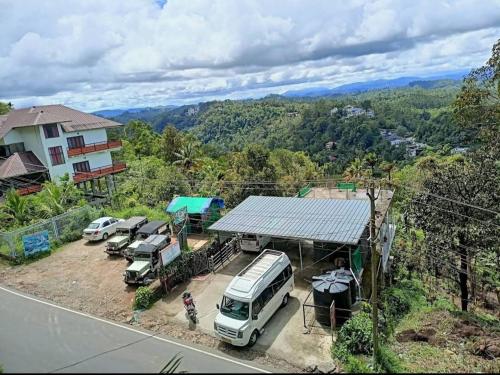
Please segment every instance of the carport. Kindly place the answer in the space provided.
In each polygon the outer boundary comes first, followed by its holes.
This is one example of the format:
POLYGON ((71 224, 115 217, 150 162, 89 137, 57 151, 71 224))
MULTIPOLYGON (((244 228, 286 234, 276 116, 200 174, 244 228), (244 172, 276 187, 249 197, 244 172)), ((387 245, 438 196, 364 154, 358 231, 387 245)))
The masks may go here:
POLYGON ((311 241, 327 251, 344 244, 348 248, 349 266, 352 270, 353 266, 360 272, 362 265, 360 247, 367 247, 366 241, 361 239, 366 232, 370 217, 370 202, 366 200, 316 199, 307 199, 291 197, 250 196, 228 213, 212 225, 208 229, 221 235, 248 234, 267 236, 273 238, 298 241, 301 270, 303 269, 301 241, 311 241), (353 250, 358 252, 353 260, 353 250))

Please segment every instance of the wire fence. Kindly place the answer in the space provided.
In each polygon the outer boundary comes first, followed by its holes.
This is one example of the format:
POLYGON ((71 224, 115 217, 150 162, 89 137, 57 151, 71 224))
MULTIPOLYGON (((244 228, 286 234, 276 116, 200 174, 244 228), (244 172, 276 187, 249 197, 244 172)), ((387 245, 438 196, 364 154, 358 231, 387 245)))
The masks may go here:
POLYGON ((83 229, 87 227, 89 223, 98 218, 101 213, 99 209, 91 206, 84 206, 79 208, 68 211, 62 214, 32 225, 6 232, 0 232, 0 255, 11 260, 22 261, 26 258, 23 237, 46 231, 48 232, 49 246, 50 251, 65 243, 74 241, 80 239, 82 235, 83 229))

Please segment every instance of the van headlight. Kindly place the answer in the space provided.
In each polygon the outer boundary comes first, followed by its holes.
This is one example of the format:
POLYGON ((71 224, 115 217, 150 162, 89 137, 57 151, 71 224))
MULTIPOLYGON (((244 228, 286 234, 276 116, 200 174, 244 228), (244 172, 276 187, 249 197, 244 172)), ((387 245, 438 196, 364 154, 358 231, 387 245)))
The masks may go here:
POLYGON ((214 330, 217 331, 217 325, 215 321, 214 322, 214 330))
POLYGON ((243 331, 238 331, 238 333, 237 337, 239 338, 243 338, 243 331))

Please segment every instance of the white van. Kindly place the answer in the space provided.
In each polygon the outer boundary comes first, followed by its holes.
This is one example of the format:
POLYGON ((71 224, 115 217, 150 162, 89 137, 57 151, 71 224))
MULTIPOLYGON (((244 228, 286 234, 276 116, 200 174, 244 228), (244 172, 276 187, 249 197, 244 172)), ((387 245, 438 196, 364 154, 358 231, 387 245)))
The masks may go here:
POLYGON ((219 310, 214 322, 215 335, 221 340, 236 346, 254 345, 258 337, 263 331, 263 327, 279 308, 287 304, 290 293, 294 286, 294 279, 289 257, 284 253, 279 251, 266 249, 250 264, 237 275, 233 279, 225 291, 220 306, 216 305, 219 310))
POLYGON ((252 234, 242 234, 240 238, 240 247, 242 251, 253 252, 260 252, 270 241, 272 237, 268 237, 252 234))

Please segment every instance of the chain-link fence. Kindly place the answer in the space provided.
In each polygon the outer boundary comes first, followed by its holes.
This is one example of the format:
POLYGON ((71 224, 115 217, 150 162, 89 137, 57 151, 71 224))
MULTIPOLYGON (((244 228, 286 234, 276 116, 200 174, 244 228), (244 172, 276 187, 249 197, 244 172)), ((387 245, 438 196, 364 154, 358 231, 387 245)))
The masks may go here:
POLYGON ((99 217, 100 213, 100 209, 89 206, 85 206, 67 212, 35 224, 8 232, 0 232, 0 255, 10 259, 18 261, 24 259, 25 256, 23 242, 23 236, 30 235, 44 231, 48 231, 50 249, 58 248, 61 244, 74 241, 81 238, 83 229, 87 227, 89 223, 99 217))

